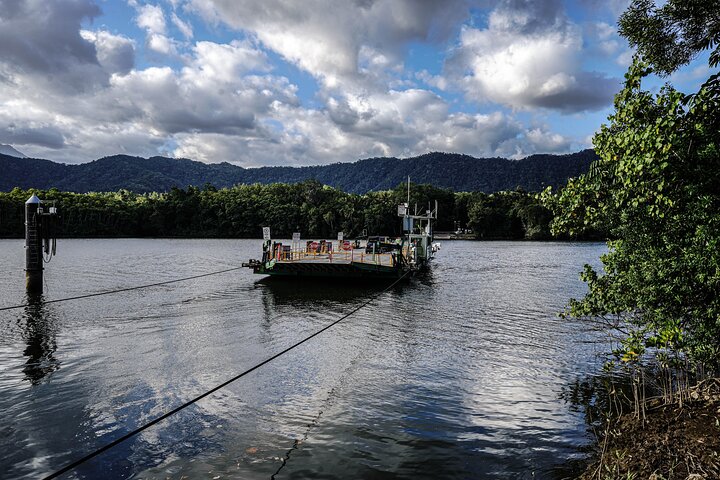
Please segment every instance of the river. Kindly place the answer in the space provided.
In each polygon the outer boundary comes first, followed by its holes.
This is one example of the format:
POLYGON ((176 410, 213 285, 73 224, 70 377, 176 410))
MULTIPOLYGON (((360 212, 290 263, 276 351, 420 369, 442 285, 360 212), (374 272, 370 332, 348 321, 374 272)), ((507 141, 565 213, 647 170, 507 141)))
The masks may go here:
MULTIPOLYGON (((582 321, 562 320, 556 316, 570 297, 582 297, 586 287, 577 277, 584 263, 596 265, 606 246, 593 243, 480 242, 445 241, 429 274, 389 291, 326 332, 166 420, 80 466, 62 478, 438 478, 557 479, 567 475, 569 462, 583 457, 583 447, 591 443, 582 414, 562 400, 561 392, 580 378, 599 372, 608 343, 606 336, 582 321)), ((0 312, 0 478, 35 478, 48 474, 269 357, 362 304, 376 289, 361 285, 262 282, 247 269, 184 282, 109 295, 0 312)), ((46 300, 173 279, 228 268, 260 255, 260 240, 60 239, 57 256, 46 267, 44 296, 46 300)), ((24 252, 21 240, 0 240, 0 307, 24 304, 24 252)))

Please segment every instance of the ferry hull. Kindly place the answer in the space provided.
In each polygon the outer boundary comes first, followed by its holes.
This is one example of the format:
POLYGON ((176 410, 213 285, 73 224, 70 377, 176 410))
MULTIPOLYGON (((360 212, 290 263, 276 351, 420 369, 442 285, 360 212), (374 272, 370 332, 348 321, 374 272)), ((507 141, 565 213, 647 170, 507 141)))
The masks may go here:
POLYGON ((405 272, 404 268, 379 265, 366 264, 358 262, 342 263, 294 262, 290 263, 276 262, 269 262, 265 264, 255 265, 253 269, 254 273, 278 277, 297 278, 325 278, 330 279, 334 278, 363 279, 393 279, 401 277, 405 272))

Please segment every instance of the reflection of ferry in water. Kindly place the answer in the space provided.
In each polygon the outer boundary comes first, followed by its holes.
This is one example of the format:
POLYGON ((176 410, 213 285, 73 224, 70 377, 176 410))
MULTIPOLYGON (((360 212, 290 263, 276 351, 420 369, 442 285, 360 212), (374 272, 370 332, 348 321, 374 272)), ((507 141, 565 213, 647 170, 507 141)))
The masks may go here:
POLYGON ((433 242, 433 223, 437 218, 437 201, 433 210, 428 209, 424 214, 410 214, 408 203, 398 206, 398 214, 403 220, 403 236, 397 238, 385 237, 368 237, 367 239, 345 240, 340 232, 337 241, 325 240, 313 240, 301 242, 298 234, 294 234, 292 242, 288 244, 272 240, 270 236, 270 228, 264 227, 263 260, 252 260, 242 265, 253 269, 254 273, 274 276, 295 277, 376 279, 381 278, 398 278, 408 273, 412 274, 427 267, 434 254, 439 248, 439 244, 433 242))

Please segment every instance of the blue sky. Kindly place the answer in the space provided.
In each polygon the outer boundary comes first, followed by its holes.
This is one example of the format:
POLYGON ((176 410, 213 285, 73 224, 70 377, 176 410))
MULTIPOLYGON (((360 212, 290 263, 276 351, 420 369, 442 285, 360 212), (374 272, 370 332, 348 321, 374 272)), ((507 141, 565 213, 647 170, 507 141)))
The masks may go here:
MULTIPOLYGON (((128 0, 0 0, 0 140, 32 156, 75 164, 118 153, 142 156, 165 155, 211 162, 226 161, 244 166, 325 164, 375 156, 405 157, 436 151, 517 158, 537 153, 567 153, 590 147, 592 135, 606 119, 633 52, 616 32, 616 21, 626 6, 625 0, 532 1, 406 0, 263 0, 128 0)), ((694 90, 709 73, 704 56, 669 79, 682 90, 694 90)), ((658 88, 665 79, 653 79, 648 86, 658 88)))

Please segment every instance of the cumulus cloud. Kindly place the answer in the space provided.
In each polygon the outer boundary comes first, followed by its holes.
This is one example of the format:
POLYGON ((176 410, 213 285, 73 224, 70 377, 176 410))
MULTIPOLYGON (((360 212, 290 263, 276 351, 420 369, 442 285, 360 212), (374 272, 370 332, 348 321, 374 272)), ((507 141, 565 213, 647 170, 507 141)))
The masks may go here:
POLYGON ((162 34, 150 33, 147 38, 147 47, 154 52, 159 53, 165 55, 177 54, 176 46, 173 40, 162 34))
POLYGON ((62 133, 51 125, 43 124, 30 124, 20 125, 10 119, 3 119, 0 116, 0 121, 4 124, 0 130, 0 143, 4 143, 18 145, 35 145, 52 149, 58 149, 64 146, 64 138, 62 133))
POLYGON ((138 27, 145 29, 146 33, 146 45, 150 50, 163 55, 176 55, 178 51, 176 42, 171 38, 166 35, 167 31, 167 25, 165 15, 162 9, 159 5, 146 4, 144 5, 135 5, 138 13, 135 20, 138 27))
POLYGON ((599 109, 608 105, 619 82, 600 73, 582 70, 583 37, 579 28, 567 19, 558 1, 537 2, 505 1, 489 15, 487 29, 468 27, 463 28, 457 50, 448 63, 448 69, 469 98, 481 102, 498 102, 517 109, 528 109, 538 107, 568 112, 599 109))
POLYGON ((616 27, 605 22, 589 22, 585 28, 587 41, 591 46, 587 49, 595 56, 599 58, 608 58, 616 64, 622 67, 626 68, 630 65, 634 52, 630 47, 625 39, 618 34, 616 27))
POLYGON ((146 4, 139 7, 136 22, 139 27, 144 29, 151 33, 164 35, 166 32, 166 22, 164 13, 161 7, 157 5, 146 4))
POLYGON ((253 131, 256 135, 242 138, 209 132, 185 133, 176 136, 178 146, 174 155, 217 161, 222 159, 248 166, 283 164, 303 165, 335 162, 374 156, 411 156, 433 151, 459 152, 477 156, 507 156, 518 157, 533 153, 568 152, 572 145, 570 140, 543 127, 526 128, 511 116, 498 111, 485 114, 450 113, 448 104, 440 97, 428 90, 413 89, 405 91, 393 91, 362 96, 353 95, 328 99, 326 109, 307 109, 280 102, 274 103, 263 118, 258 120, 261 127, 253 131))
POLYGON ((39 0, 29 0, 22 2, 14 0, 0 0, 0 71, 13 72, 7 76, 10 81, 19 81, 22 75, 33 75, 36 82, 68 92, 78 92, 107 81, 108 75, 99 64, 95 45, 80 35, 80 23, 85 19, 92 19, 101 13, 99 8, 90 0, 61 0, 50 2, 39 0))
POLYGON ((434 75, 430 74, 427 70, 423 69, 415 74, 415 77, 427 85, 438 89, 439 90, 443 91, 448 89, 449 84, 447 80, 444 76, 440 75, 434 75))
POLYGON ((509 158, 519 159, 537 153, 568 153, 574 145, 577 149, 572 140, 560 134, 551 131, 545 126, 541 126, 529 128, 525 130, 515 138, 504 142, 498 149, 498 153, 509 158))
POLYGON ((194 48, 195 56, 189 67, 185 69, 185 74, 200 82, 210 81, 215 82, 233 82, 245 73, 252 71, 269 71, 269 66, 265 53, 255 47, 248 41, 233 40, 228 44, 220 44, 207 41, 197 42, 194 48))
POLYGON ((126 74, 133 68, 135 61, 135 51, 134 42, 130 39, 121 35, 114 35, 106 31, 100 31, 96 32, 85 30, 80 30, 81 37, 95 45, 98 61, 105 71, 111 74, 113 73, 126 74))
POLYGON ((0 70, 7 79, 0 93, 0 136, 4 143, 26 145, 29 154, 39 156, 44 149, 61 149, 50 154, 53 159, 72 162, 91 159, 120 151, 151 155, 160 151, 170 155, 174 145, 173 136, 184 133, 232 136, 242 139, 267 137, 257 119, 266 114, 275 101, 296 105, 296 88, 285 78, 269 74, 266 54, 247 41, 236 40, 228 44, 197 42, 191 50, 182 68, 156 67, 134 70, 134 48, 131 39, 104 31, 79 30, 75 32, 94 54, 94 65, 104 76, 104 82, 98 87, 75 96, 70 103, 64 95, 43 95, 47 87, 34 81, 40 74, 29 73, 0 58, 0 70))
POLYGON ((605 22, 594 22, 587 25, 588 37, 595 40, 596 48, 605 55, 610 56, 615 54, 620 50, 622 46, 620 38, 616 31, 615 27, 605 22))
POLYGON ((265 71, 267 67, 265 55, 247 42, 234 41, 230 44, 219 44, 211 42, 196 42, 192 58, 179 72, 167 67, 155 67, 132 72, 128 76, 113 76, 111 95, 116 98, 122 98, 133 107, 123 109, 134 114, 134 120, 146 124, 149 129, 168 134, 183 132, 207 132, 238 135, 245 135, 256 127, 256 116, 266 113, 274 101, 296 104, 295 88, 284 78, 270 75, 260 76, 252 74, 253 71, 265 71))
POLYGON ((99 12, 90 0, 61 0, 54 2, 0 0, 0 142, 21 145, 26 154, 70 162, 85 161, 119 152, 145 156, 164 154, 210 161, 231 161, 242 165, 317 164, 383 155, 408 156, 439 150, 482 156, 517 156, 541 152, 568 152, 574 141, 542 125, 525 126, 510 110, 489 105, 480 113, 460 112, 444 93, 460 86, 478 101, 485 102, 490 94, 519 109, 532 104, 570 111, 593 101, 596 91, 582 90, 589 75, 578 67, 579 34, 551 2, 527 14, 516 8, 514 16, 499 8, 492 13, 487 31, 508 33, 492 43, 482 29, 460 26, 469 13, 463 0, 446 2, 399 0, 358 0, 353 2, 269 0, 261 6, 251 1, 194 0, 183 8, 180 3, 144 4, 132 2, 136 24, 144 30, 147 49, 137 53, 134 39, 103 29, 94 30, 85 23, 99 12), (458 33, 460 43, 453 60, 463 65, 465 75, 408 71, 403 61, 410 42, 452 41, 458 33), (501 73, 516 76, 532 73, 526 85, 507 93, 491 71, 483 72, 487 85, 481 83, 478 56, 499 55, 504 48, 514 55, 501 73), (238 28, 238 38, 227 43, 193 40, 193 23, 180 14, 189 8, 211 21, 238 28), (299 98, 298 87, 278 72, 277 57, 270 50, 315 76, 320 87, 311 101, 299 98), (147 67, 134 57, 150 51, 174 55, 172 64, 147 67), (510 32, 527 41, 546 40, 538 45, 511 42, 510 32), (542 55, 539 62, 517 49, 527 47, 542 55), (185 42, 174 41, 169 32, 181 33, 185 42), (556 60, 557 53, 567 53, 572 60, 556 60), (26 43, 12 43, 9 31, 26 43), (559 24, 558 36, 550 35, 559 24))
POLYGON ((332 88, 358 78, 362 63, 375 67, 391 66, 401 61, 402 52, 409 41, 421 41, 446 40, 468 14, 468 7, 464 0, 451 0, 440 2, 429 0, 379 0, 340 2, 332 0, 311 0, 300 2, 289 0, 266 0, 261 9, 253 0, 191 0, 190 8, 202 15, 206 20, 217 23, 221 22, 235 28, 251 32, 267 47, 277 52, 285 58, 323 81, 325 85, 332 88))

